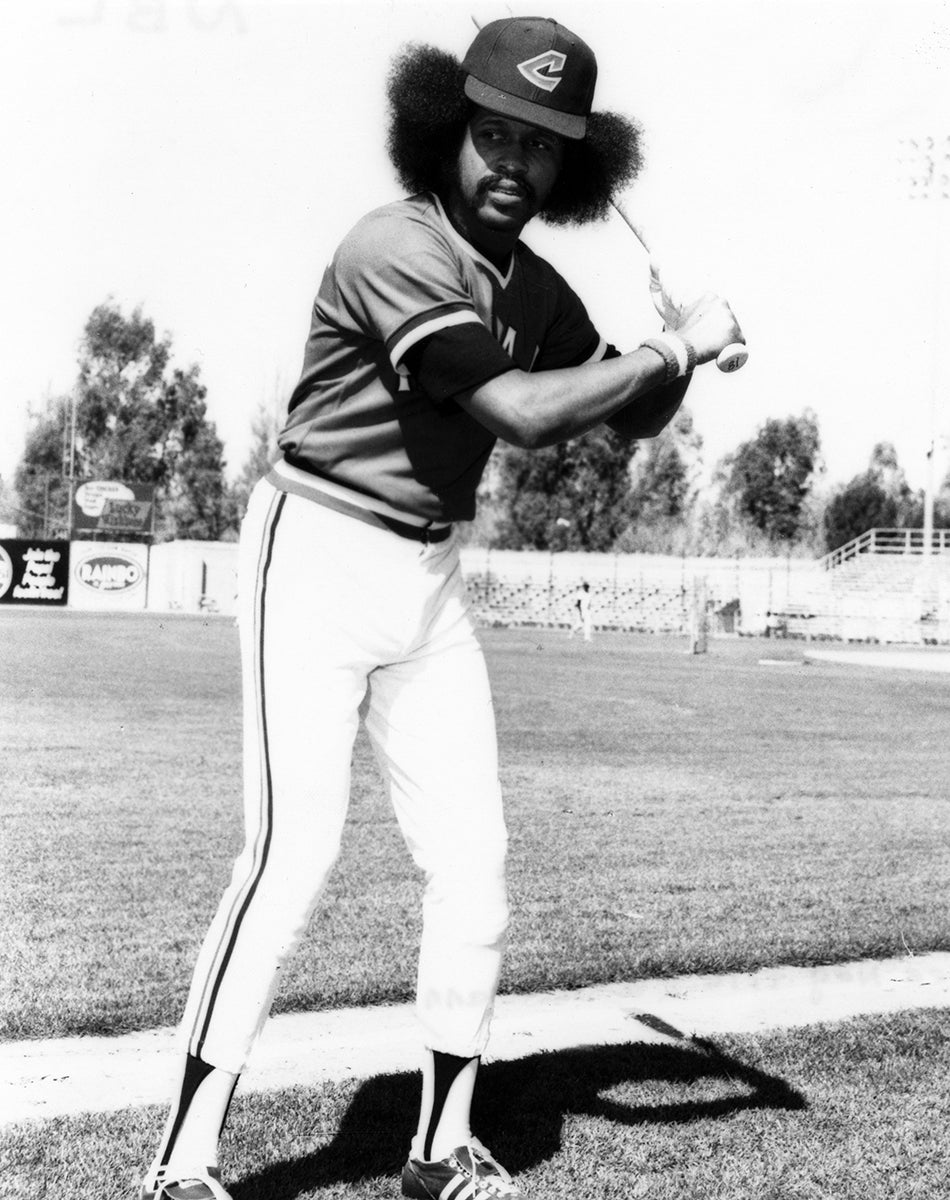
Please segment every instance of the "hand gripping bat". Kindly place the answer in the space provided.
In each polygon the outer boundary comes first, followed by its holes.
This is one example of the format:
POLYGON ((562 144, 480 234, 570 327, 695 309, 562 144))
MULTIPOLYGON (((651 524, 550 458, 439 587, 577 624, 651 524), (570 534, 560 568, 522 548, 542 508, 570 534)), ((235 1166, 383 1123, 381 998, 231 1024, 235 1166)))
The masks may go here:
MULTIPOLYGON (((740 369, 748 359, 748 350, 743 343, 732 343, 721 350, 716 360, 716 364, 720 371, 731 372, 740 369)), ((668 325, 673 323, 671 319, 675 317, 675 311, 671 311, 671 304, 661 285, 658 268, 651 258, 651 280, 650 287, 654 304, 658 312, 668 325)), ((651 251, 642 229, 631 217, 620 200, 615 198, 610 202, 615 209, 649 255, 651 251)))
MULTIPOLYGON (((733 343, 723 348, 716 359, 717 367, 724 372, 732 372, 742 367, 748 359, 748 350, 743 343, 733 343)), ((651 260, 651 288, 654 304, 659 314, 667 324, 671 324, 670 317, 675 316, 668 308, 656 265, 651 260)), ((621 201, 615 197, 610 201, 612 205, 636 237, 649 256, 651 252, 641 228, 633 220, 625 209, 621 201)), ((471 13, 471 19, 477 30, 481 30, 483 24, 471 13)))

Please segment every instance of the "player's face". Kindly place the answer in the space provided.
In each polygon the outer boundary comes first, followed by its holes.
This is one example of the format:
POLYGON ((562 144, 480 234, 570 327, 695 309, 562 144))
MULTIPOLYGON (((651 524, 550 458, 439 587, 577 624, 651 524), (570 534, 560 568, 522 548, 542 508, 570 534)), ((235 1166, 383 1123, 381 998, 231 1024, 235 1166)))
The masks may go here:
POLYGON ((560 136, 525 123, 478 109, 468 125, 459 156, 458 166, 449 200, 449 208, 471 235, 481 230, 517 236, 525 225, 543 206, 554 185, 563 160, 563 144, 560 136))

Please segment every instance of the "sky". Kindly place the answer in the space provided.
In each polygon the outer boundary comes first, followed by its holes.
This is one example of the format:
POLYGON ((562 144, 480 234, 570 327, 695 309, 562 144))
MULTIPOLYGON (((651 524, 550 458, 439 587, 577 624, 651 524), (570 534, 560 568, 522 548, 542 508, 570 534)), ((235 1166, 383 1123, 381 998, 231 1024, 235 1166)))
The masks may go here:
MULTIPOLYGON (((337 241, 364 212, 401 194, 385 155, 385 76, 393 55, 407 42, 429 42, 462 57, 479 24, 512 13, 507 4, 349 0, 265 4, 243 0, 17 0, 0 11, 0 227, 3 285, 0 291, 0 477, 11 481, 32 414, 73 385, 83 324, 96 305, 110 300, 127 313, 138 307, 171 337, 177 365, 198 364, 232 477, 247 456, 255 412, 285 401, 300 369, 312 300, 337 241)), ((938 479, 950 467, 950 195, 920 196, 928 159, 950 176, 950 0, 636 0, 551 3, 541 9, 592 44, 600 67, 594 107, 632 115, 645 128, 646 167, 624 200, 647 231, 655 256, 685 286, 710 287, 729 299, 749 343, 750 361, 734 375, 701 368, 687 395, 708 469, 770 419, 816 413, 829 488, 865 470, 876 442, 891 441, 913 487, 923 487, 931 437, 938 479)), ((531 223, 524 240, 554 263, 584 300, 603 336, 626 351, 660 327, 647 294, 647 256, 618 217, 604 223, 566 231, 531 223)))

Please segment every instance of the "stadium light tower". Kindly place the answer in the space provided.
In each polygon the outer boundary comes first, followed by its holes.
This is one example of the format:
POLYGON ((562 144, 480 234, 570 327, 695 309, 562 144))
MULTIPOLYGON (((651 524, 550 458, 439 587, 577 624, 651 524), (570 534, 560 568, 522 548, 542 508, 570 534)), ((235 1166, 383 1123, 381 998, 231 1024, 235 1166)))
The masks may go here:
POLYGON ((73 505, 75 494, 76 436, 77 426, 77 406, 76 389, 74 388, 71 397, 69 415, 69 446, 68 469, 68 503, 66 531, 67 540, 72 542, 73 528, 73 505))
POLYGON ((944 332, 941 320, 942 280, 942 260, 944 240, 945 205, 939 202, 950 200, 950 134, 940 139, 929 136, 901 139, 901 160, 906 168, 909 198, 917 204, 926 202, 932 224, 931 235, 931 253, 933 257, 934 281, 932 298, 934 335, 931 350, 932 371, 929 422, 929 439, 925 480, 923 553, 928 556, 932 553, 935 474, 937 399, 940 375, 941 354, 939 342, 944 332))

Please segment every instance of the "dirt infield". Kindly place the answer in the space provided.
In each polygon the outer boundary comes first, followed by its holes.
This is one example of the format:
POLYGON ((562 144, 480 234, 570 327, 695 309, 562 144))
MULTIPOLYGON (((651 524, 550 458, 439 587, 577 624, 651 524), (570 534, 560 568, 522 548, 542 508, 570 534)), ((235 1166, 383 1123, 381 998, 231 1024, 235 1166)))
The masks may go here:
MULTIPOLYGON (((783 967, 739 975, 674 977, 542 994, 499 997, 488 1059, 503 1060, 579 1046, 671 1041, 729 1033, 752 1033, 915 1009, 950 1007, 950 952, 815 968, 783 967)), ((0 1124, 167 1102, 178 1060, 173 1029, 119 1036, 15 1042, 0 1045, 0 1124)), ((239 1088, 245 1092, 276 1090, 311 1081, 339 1080, 415 1070, 419 1061, 419 1043, 411 1004, 276 1016, 269 1023, 239 1088)))

